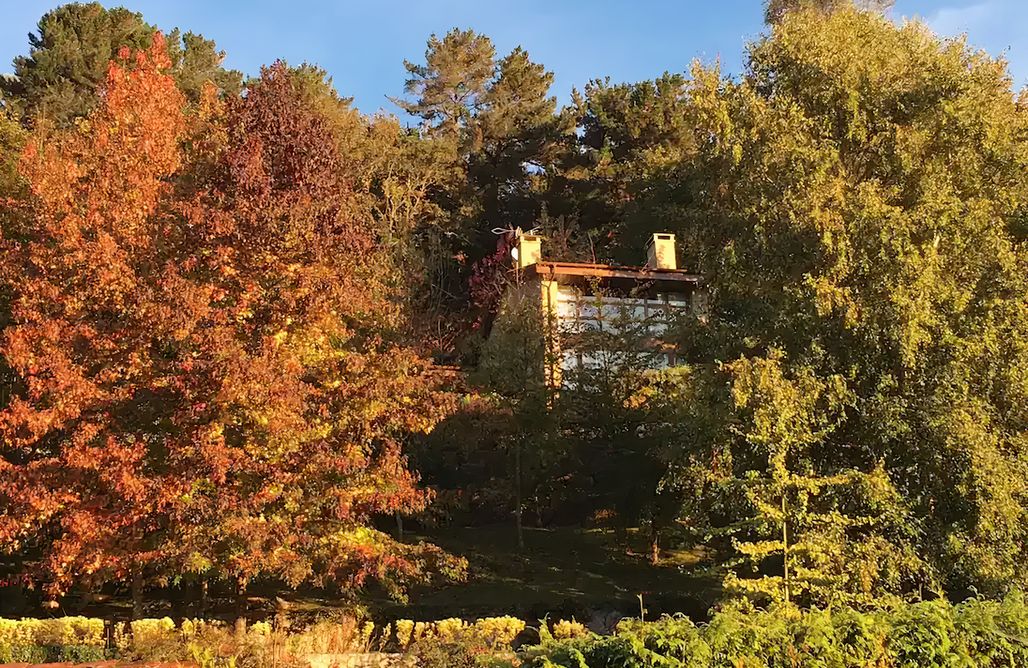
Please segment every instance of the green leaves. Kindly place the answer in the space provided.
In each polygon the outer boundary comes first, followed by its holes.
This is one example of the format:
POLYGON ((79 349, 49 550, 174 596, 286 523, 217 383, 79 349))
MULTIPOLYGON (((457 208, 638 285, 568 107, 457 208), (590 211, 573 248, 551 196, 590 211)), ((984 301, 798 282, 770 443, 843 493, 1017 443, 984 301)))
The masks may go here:
MULTIPOLYGON (((0 85, 4 98, 30 121, 35 121, 37 115, 59 126, 65 127, 86 116, 98 103, 98 89, 107 76, 109 62, 116 59, 121 48, 142 49, 149 47, 156 28, 145 22, 141 14, 119 7, 107 9, 97 2, 79 3, 73 1, 47 13, 39 20, 37 33, 29 35, 30 53, 14 59, 15 77, 0 78, 0 85)), ((242 74, 220 67, 225 53, 217 51, 214 42, 188 31, 184 36, 176 29, 168 34, 168 50, 172 65, 171 71, 181 91, 193 102, 198 102, 204 84, 210 80, 221 93, 238 94, 242 87, 242 74)))
POLYGON ((683 162, 643 207, 670 209, 682 223, 679 234, 711 286, 709 329, 698 355, 730 361, 735 419, 728 442, 738 481, 753 472, 766 482, 747 501, 771 525, 780 513, 801 542, 805 532, 837 555, 842 590, 860 593, 868 582, 893 593, 916 596, 925 589, 974 586, 994 591, 1022 581, 1028 518, 1024 418, 1020 411, 1025 340, 1028 333, 1028 259, 1017 231, 1028 207, 1028 113, 1015 99, 1004 65, 956 40, 942 40, 916 21, 895 25, 881 15, 841 5, 829 11, 789 11, 751 48, 747 76, 725 80, 716 69, 694 68, 689 100, 697 137, 695 159, 683 162), (831 480, 845 471, 854 478, 812 493, 798 481, 831 480), (817 518, 845 518, 846 528, 828 532, 817 518), (868 580, 858 561, 879 570, 880 578, 868 580))
POLYGON ((894 666, 908 668, 951 668, 955 666, 1020 666, 1028 657, 1028 646, 1025 642, 1028 618, 1023 595, 1015 593, 998 602, 970 600, 955 606, 942 601, 898 605, 885 610, 865 612, 842 606, 804 612, 788 606, 776 606, 764 611, 743 606, 723 608, 714 614, 709 623, 698 627, 686 618, 667 617, 655 622, 622 621, 615 635, 558 641, 547 637, 540 645, 523 650, 526 666, 617 668, 625 666, 723 667, 760 666, 829 666, 843 668, 865 668, 869 666, 894 666))

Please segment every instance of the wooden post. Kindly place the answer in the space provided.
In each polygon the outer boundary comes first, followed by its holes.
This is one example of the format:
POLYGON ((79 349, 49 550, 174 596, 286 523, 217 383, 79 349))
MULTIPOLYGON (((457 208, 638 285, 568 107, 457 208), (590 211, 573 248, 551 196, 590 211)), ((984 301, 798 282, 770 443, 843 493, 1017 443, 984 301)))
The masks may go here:
POLYGON ((654 515, 651 519, 650 546, 650 563, 656 566, 659 562, 660 553, 659 542, 659 538, 660 532, 657 524, 656 513, 654 515))

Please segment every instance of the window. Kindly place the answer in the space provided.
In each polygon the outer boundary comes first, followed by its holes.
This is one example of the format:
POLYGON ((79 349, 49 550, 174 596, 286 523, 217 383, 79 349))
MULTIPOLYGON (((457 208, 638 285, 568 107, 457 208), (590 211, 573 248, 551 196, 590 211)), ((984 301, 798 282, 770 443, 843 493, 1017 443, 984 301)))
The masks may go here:
POLYGON ((558 326, 564 349, 561 358, 562 369, 566 373, 622 364, 660 369, 675 365, 677 360, 673 349, 667 349, 662 340, 676 316, 690 311, 691 303, 689 294, 658 294, 650 296, 596 294, 587 294, 573 287, 563 286, 558 289, 556 310, 558 326), (609 337, 609 349, 603 337, 609 337))

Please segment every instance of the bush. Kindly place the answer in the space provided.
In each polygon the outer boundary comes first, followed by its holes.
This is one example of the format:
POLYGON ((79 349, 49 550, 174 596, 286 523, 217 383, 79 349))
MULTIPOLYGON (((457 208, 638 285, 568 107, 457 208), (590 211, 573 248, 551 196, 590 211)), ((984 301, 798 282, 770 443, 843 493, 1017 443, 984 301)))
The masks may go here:
POLYGON ((0 663, 89 662, 105 659, 104 620, 81 617, 65 617, 52 619, 33 619, 11 620, 0 618, 0 663))
POLYGON ((138 662, 189 662, 205 668, 305 665, 306 658, 312 655, 360 654, 388 649, 400 651, 419 658, 421 666, 513 666, 518 660, 511 648, 514 640, 526 627, 523 621, 510 617, 485 618, 469 624, 457 618, 425 623, 404 620, 382 627, 348 614, 320 620, 306 628, 287 633, 264 622, 253 623, 241 638, 223 622, 185 619, 178 625, 170 618, 136 620, 113 627, 111 648, 107 648, 103 620, 73 617, 45 620, 30 619, 12 620, 0 619, 0 663, 93 662, 109 658, 138 662))
POLYGON ((264 622, 253 623, 241 638, 222 622, 185 620, 178 626, 169 618, 140 620, 114 627, 111 648, 106 648, 103 620, 74 617, 44 620, 0 620, 0 663, 94 662, 107 658, 145 662, 160 661, 192 663, 205 668, 303 665, 309 656, 389 651, 402 651, 424 668, 496 668, 516 666, 539 668, 912 668, 1023 668, 1028 665, 1028 605, 1023 595, 1015 592, 1002 601, 970 600, 955 606, 943 601, 922 602, 867 612, 845 607, 805 611, 782 605, 764 611, 741 606, 717 612, 708 624, 697 625, 684 616, 665 617, 653 622, 623 620, 614 636, 592 635, 575 620, 539 624, 540 644, 514 652, 514 645, 526 626, 514 617, 497 617, 468 622, 455 618, 426 623, 402 620, 380 627, 350 615, 324 620, 289 633, 264 622))
POLYGON ((781 605, 770 610, 727 609, 716 614, 707 625, 697 626, 685 617, 667 617, 655 622, 624 621, 614 636, 594 636, 561 640, 542 629, 542 642, 521 652, 522 665, 540 668, 626 668, 658 666, 693 668, 866 668, 885 666, 892 668, 936 668, 966 666, 997 668, 1022 668, 1028 665, 1028 607, 1022 594, 1014 593, 1002 601, 969 601, 955 606, 941 600, 902 605, 891 609, 866 612, 845 608, 805 611, 781 605))
MULTIPOLYGON (((502 617, 484 618, 471 623, 456 618, 430 622, 415 622, 408 620, 398 620, 395 624, 395 647, 414 656, 421 668, 454 668, 478 666, 511 666, 517 664, 517 659, 511 648, 517 636, 525 629, 525 623, 518 618, 502 617)), ((389 631, 387 626, 386 635, 388 641, 389 631)))
POLYGON ((152 662, 190 662, 205 668, 221 666, 242 667, 272 665, 282 665, 287 654, 285 633, 275 633, 267 622, 258 622, 249 626, 245 635, 238 637, 230 626, 222 622, 185 619, 177 628, 170 618, 137 620, 123 626, 116 631, 115 640, 118 658, 131 661, 152 662))

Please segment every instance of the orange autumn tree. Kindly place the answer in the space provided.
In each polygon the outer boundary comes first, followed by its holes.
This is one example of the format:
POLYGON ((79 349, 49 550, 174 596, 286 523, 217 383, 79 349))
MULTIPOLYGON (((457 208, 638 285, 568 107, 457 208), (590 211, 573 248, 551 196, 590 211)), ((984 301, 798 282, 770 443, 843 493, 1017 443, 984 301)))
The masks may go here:
POLYGON ((2 272, 11 296, 11 325, 4 332, 2 354, 20 379, 19 391, 0 416, 3 439, 0 471, 0 545, 38 555, 33 571, 55 596, 76 582, 135 576, 135 582, 161 555, 155 539, 178 496, 188 491, 188 462, 162 455, 161 450, 176 451, 165 432, 169 369, 155 344, 171 334, 155 304, 161 301, 162 284, 176 269, 168 264, 162 242, 170 222, 163 205, 169 176, 180 168, 179 135, 184 131, 183 99, 163 70, 170 66, 160 38, 149 51, 111 65, 102 93, 104 103, 80 129, 62 134, 39 128, 29 140, 19 168, 31 191, 24 216, 28 222, 16 238, 5 240, 2 272))
POLYGON ((158 35, 149 51, 112 63, 97 112, 70 133, 37 130, 26 147, 21 169, 30 187, 28 232, 5 243, 3 273, 13 298, 13 325, 5 331, 1 351, 20 378, 20 391, 0 415, 0 545, 39 556, 27 565, 53 596, 80 582, 132 579, 137 595, 144 581, 192 571, 232 580, 240 591, 255 577, 359 587, 370 575, 393 585, 461 566, 431 546, 398 544, 372 526, 376 515, 421 509, 427 501, 400 452, 404 434, 430 429, 448 403, 425 379, 421 361, 388 339, 394 311, 383 276, 389 271, 367 221, 354 209, 345 166, 327 125, 281 65, 266 70, 247 96, 222 105, 211 94, 188 116, 170 75, 163 41, 158 35))

